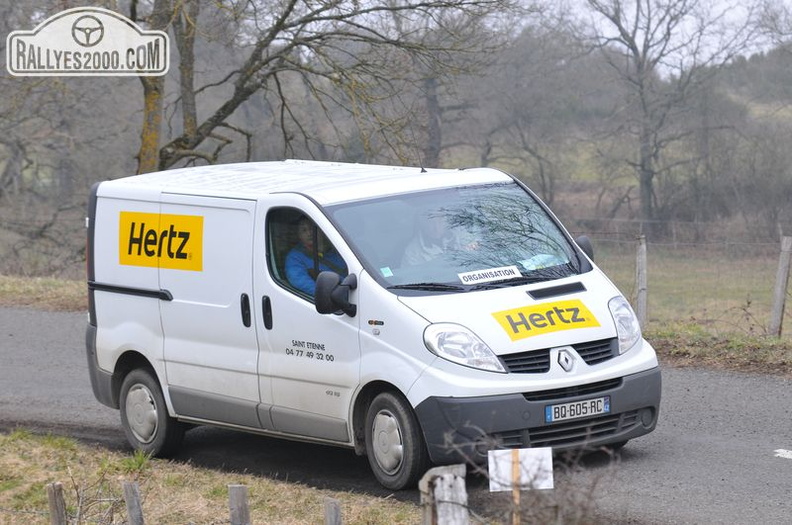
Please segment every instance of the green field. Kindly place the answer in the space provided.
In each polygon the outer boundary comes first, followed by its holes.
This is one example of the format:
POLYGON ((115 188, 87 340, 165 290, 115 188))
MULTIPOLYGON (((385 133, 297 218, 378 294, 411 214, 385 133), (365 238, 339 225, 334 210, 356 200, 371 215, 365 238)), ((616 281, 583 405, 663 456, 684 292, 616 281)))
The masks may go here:
MULTIPOLYGON (((723 243, 688 245, 651 244, 647 245, 648 312, 647 329, 661 329, 668 325, 694 325, 707 332, 718 335, 731 333, 747 335, 764 335, 770 319, 780 246, 769 244, 737 244, 723 243)), ((637 243, 595 240, 595 261, 630 300, 634 301, 636 293, 635 276, 637 243)), ((788 307, 785 319, 789 328, 792 307, 788 307)))

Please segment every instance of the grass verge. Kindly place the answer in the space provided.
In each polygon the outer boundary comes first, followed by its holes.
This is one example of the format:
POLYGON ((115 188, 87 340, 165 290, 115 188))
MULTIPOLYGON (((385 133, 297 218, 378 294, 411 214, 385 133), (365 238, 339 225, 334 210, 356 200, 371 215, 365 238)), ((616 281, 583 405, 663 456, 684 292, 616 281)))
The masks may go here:
POLYGON ((186 464, 150 458, 142 454, 127 455, 81 444, 69 438, 36 435, 20 430, 0 436, 0 523, 33 525, 50 523, 46 485, 58 481, 63 484, 65 500, 70 523, 125 523, 126 510, 122 488, 122 481, 137 481, 140 491, 145 523, 167 524, 214 524, 229 523, 228 485, 241 484, 247 486, 251 523, 290 524, 322 523, 324 516, 324 498, 331 497, 340 501, 343 522, 349 524, 412 524, 420 522, 420 509, 412 503, 345 492, 319 490, 291 482, 281 482, 242 473, 228 473, 199 468, 186 464))
POLYGON ((27 307, 51 311, 87 311, 87 286, 84 280, 77 281, 47 278, 28 278, 0 275, 0 306, 13 307, 27 307))
POLYGON ((792 339, 734 333, 730 334, 713 334, 694 324, 677 323, 649 331, 645 336, 652 344, 663 364, 678 367, 702 367, 751 373, 778 375, 792 378, 792 339))

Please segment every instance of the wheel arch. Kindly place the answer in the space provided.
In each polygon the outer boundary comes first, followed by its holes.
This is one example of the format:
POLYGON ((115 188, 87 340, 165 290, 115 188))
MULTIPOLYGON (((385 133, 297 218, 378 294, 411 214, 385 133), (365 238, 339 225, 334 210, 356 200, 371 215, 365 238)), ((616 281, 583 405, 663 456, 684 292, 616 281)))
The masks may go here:
POLYGON ((154 367, 148 359, 142 354, 135 350, 128 350, 121 355, 116 362, 113 373, 111 385, 112 387, 112 400, 115 408, 120 408, 120 393, 122 384, 126 376, 132 371, 136 369, 144 369, 148 371, 159 381, 159 377, 154 367))
POLYGON ((407 401, 406 396, 394 385, 385 381, 372 381, 364 386, 358 394, 353 405, 352 420, 353 442, 355 451, 357 455, 362 456, 366 455, 365 434, 365 421, 368 408, 374 398, 381 393, 386 392, 390 392, 403 398, 407 401))
MULTIPOLYGON (((402 398, 415 414, 415 409, 402 391, 395 385, 386 381, 373 381, 362 388, 355 399, 352 409, 352 438, 355 449, 355 453, 359 456, 366 456, 366 415, 369 406, 376 396, 384 392, 389 392, 402 398)), ((419 429, 421 424, 416 415, 416 419, 419 429)), ((423 434, 423 427, 420 432, 423 434)))

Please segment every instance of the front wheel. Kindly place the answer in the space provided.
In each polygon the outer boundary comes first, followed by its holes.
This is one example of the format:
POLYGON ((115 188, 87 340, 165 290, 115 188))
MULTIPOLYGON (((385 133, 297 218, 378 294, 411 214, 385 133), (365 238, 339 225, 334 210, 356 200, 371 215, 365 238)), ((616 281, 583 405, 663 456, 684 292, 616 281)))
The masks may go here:
POLYGON ((402 397, 390 392, 383 392, 375 397, 368 409, 366 417, 365 437, 367 456, 374 475, 381 484, 388 489, 397 490, 416 485, 419 479, 429 466, 429 459, 423 436, 411 407, 402 397))
POLYGON ((153 456, 169 456, 176 452, 182 441, 185 429, 183 425, 169 416, 160 385, 156 379, 149 371, 142 369, 135 369, 125 377, 121 387, 120 400, 121 422, 128 441, 135 448, 153 456))

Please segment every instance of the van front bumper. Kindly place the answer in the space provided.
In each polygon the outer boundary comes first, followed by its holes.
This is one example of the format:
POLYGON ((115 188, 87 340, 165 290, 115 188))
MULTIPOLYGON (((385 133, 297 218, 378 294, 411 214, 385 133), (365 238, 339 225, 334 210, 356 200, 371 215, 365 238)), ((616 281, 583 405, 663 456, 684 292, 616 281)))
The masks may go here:
POLYGON ((430 397, 416 406, 416 413, 425 437, 430 457, 435 464, 470 463, 484 463, 487 459, 487 451, 493 449, 551 447, 556 451, 575 449, 594 449, 607 445, 621 443, 653 431, 658 419, 661 394, 661 370, 657 367, 647 371, 615 379, 569 388, 536 392, 467 398, 430 397), (552 405, 603 397, 608 395, 610 402, 610 413, 593 417, 585 417, 554 423, 545 423, 545 407, 552 405))

